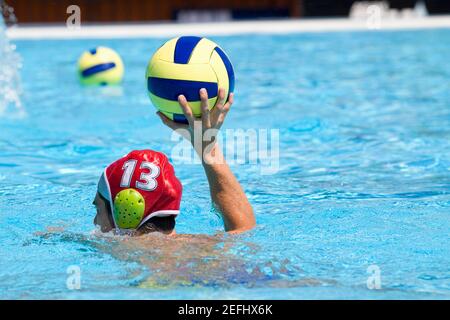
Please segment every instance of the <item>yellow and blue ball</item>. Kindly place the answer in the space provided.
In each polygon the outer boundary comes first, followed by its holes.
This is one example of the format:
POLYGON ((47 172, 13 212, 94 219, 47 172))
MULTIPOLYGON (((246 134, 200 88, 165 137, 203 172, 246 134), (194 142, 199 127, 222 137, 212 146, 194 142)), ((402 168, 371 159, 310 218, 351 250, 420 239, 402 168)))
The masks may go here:
POLYGON ((105 47, 98 47, 85 52, 84 52, 78 60, 78 72, 81 83, 85 85, 112 85, 120 83, 122 80, 124 72, 124 66, 121 57, 112 49, 105 47))
POLYGON ((204 87, 208 92, 209 102, 209 109, 213 108, 217 100, 218 88, 224 88, 227 95, 234 90, 234 72, 232 64, 223 50, 214 42, 205 38, 190 36, 185 36, 169 40, 158 49, 152 57, 148 64, 146 74, 148 94, 154 106, 172 120, 179 122, 187 122, 178 103, 178 95, 184 94, 196 117, 201 117, 201 112, 199 90, 204 87))

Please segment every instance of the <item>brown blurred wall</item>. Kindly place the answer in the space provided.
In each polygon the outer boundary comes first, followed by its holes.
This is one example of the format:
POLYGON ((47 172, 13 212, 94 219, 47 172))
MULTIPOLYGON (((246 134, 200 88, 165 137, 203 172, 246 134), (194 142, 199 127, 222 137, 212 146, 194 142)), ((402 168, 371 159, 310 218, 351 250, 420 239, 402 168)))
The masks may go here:
POLYGON ((188 9, 195 10, 203 9, 208 10, 218 10, 222 9, 239 10, 283 10, 287 12, 289 17, 300 17, 302 14, 302 0, 159 0, 48 0, 6 0, 6 3, 13 7, 18 23, 64 23, 69 15, 66 12, 67 7, 75 4, 79 6, 81 10, 81 22, 124 22, 172 20, 175 16, 176 11, 188 9))

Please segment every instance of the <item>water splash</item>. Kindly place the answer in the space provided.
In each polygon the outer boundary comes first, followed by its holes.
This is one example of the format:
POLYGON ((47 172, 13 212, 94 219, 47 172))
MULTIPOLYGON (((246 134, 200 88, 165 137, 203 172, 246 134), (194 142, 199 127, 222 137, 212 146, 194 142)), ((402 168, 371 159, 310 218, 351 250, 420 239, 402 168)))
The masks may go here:
POLYGON ((21 118, 25 116, 26 114, 20 99, 21 91, 19 71, 22 65, 20 56, 16 51, 15 45, 11 44, 8 39, 6 33, 6 25, 3 17, 5 17, 7 23, 12 23, 13 25, 16 21, 12 8, 7 5, 3 0, 0 0, 0 81, 0 117, 21 118))

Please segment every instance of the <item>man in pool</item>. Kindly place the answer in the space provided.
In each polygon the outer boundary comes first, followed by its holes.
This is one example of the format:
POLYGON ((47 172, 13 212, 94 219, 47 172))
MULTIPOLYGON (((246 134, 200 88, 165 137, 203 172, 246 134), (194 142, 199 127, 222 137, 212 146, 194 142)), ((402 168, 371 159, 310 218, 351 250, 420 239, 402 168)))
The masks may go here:
MULTIPOLYGON (((182 190, 181 184, 175 175, 173 168, 166 156, 162 153, 150 150, 142 150, 131 152, 107 167, 101 176, 94 201, 97 211, 94 221, 100 228, 102 232, 108 232, 113 230, 134 235, 139 235, 156 232, 168 235, 175 235, 175 219, 179 212, 182 190)), ((216 136, 233 102, 232 92, 226 101, 225 90, 220 89, 215 107, 210 111, 208 107, 208 95, 206 89, 200 89, 202 119, 196 119, 185 97, 180 94, 178 101, 189 124, 175 123, 158 111, 158 115, 166 126, 178 132, 191 142, 195 150, 201 159, 208 180, 212 202, 220 213, 223 220, 225 231, 232 233, 239 233, 255 227, 255 219, 252 208, 239 183, 226 162, 220 148, 216 142, 216 136), (204 142, 205 133, 212 138, 204 142)))

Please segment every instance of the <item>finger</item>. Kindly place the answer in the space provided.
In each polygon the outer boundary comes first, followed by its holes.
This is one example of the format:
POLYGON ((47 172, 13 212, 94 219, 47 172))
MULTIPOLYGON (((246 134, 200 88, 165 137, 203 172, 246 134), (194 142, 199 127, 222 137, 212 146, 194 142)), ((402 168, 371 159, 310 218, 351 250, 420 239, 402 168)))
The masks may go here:
POLYGON ((231 108, 231 106, 234 102, 234 93, 230 93, 228 99, 227 103, 224 105, 226 106, 228 110, 227 111, 231 108))
POLYGON ((211 118, 213 125, 217 122, 217 120, 222 112, 225 101, 225 91, 223 88, 219 88, 219 90, 217 100, 215 106, 211 111, 211 118))
POLYGON ((215 107, 219 109, 220 111, 224 105, 225 101, 226 93, 224 88, 220 88, 218 94, 218 98, 215 107))
POLYGON ((194 123, 194 118, 192 110, 187 101, 184 95, 179 95, 178 97, 178 101, 181 108, 189 124, 189 126, 193 127, 194 123))
POLYGON ((206 89, 202 88, 201 90, 200 88, 201 109, 202 115, 202 121, 203 127, 207 129, 211 127, 210 114, 208 99, 208 94, 206 89))
POLYGON ((185 139, 190 140, 189 126, 188 124, 180 123, 175 122, 171 120, 161 112, 157 112, 157 114, 165 125, 185 138, 185 139))
POLYGON ((228 99, 225 104, 225 91, 223 91, 223 97, 218 96, 220 97, 218 98, 222 100, 223 101, 219 104, 218 102, 217 106, 219 107, 218 109, 221 113, 226 112, 228 112, 230 108, 234 101, 234 94, 232 93, 229 94, 228 99))
POLYGON ((232 93, 230 93, 228 99, 228 100, 222 108, 220 113, 218 116, 217 121, 217 125, 220 126, 221 126, 224 121, 226 116, 230 109, 234 101, 234 94, 232 93))
POLYGON ((173 130, 179 129, 180 128, 184 128, 186 125, 179 123, 177 123, 170 119, 165 115, 162 112, 158 111, 157 114, 161 120, 162 120, 163 124, 167 126, 173 130))

